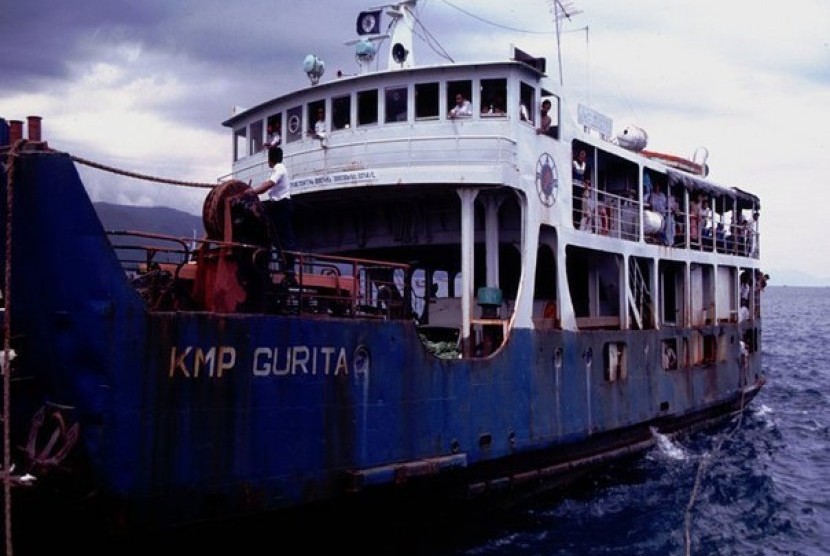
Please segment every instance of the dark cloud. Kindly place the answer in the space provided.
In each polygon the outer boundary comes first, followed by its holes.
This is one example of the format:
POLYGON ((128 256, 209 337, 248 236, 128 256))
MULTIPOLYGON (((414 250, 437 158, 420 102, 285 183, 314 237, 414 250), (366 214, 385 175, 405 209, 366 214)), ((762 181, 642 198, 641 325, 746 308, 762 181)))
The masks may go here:
POLYGON ((103 2, 99 0, 81 0, 69 2, 55 2, 43 0, 28 0, 24 2, 5 2, 0 13, 0 41, 3 45, 4 59, 0 80, 4 85, 22 87, 44 80, 68 77, 67 62, 77 58, 84 50, 84 41, 97 35, 118 36, 128 39, 140 38, 143 29, 151 29, 165 18, 161 2, 103 2))

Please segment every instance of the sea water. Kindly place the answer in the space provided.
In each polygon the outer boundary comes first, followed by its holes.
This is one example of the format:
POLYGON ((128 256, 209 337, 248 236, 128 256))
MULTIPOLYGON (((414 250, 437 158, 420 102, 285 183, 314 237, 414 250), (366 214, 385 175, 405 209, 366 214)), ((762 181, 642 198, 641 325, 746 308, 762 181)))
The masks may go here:
POLYGON ((549 504, 517 511, 504 526, 488 522, 489 530, 470 535, 461 545, 431 554, 480 556, 515 555, 581 556, 592 555, 830 555, 830 288, 767 287, 763 294, 763 369, 769 381, 742 416, 714 431, 701 432, 673 440, 659 437, 655 448, 634 463, 613 468, 595 480, 596 486, 549 504))

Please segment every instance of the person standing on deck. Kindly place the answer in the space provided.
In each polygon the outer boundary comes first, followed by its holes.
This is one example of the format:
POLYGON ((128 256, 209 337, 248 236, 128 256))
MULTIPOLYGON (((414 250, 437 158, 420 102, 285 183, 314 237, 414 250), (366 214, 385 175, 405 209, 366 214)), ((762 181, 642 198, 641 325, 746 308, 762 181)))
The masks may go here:
POLYGON ((578 188, 584 187, 585 182, 589 181, 591 176, 590 167, 587 161, 587 152, 582 148, 576 155, 572 162, 573 197, 574 225, 581 229, 581 221, 583 217, 582 195, 578 193, 578 188))
MULTIPOLYGON (((293 228, 293 206, 291 198, 290 185, 288 171, 283 162, 283 150, 279 147, 271 147, 268 152, 268 164, 272 171, 270 177, 253 190, 257 195, 266 194, 268 198, 263 203, 276 236, 273 240, 273 244, 279 251, 286 250, 292 251, 297 248, 293 228)), ((284 257, 289 270, 293 267, 294 257, 291 253, 284 257)))
POLYGON ((597 212, 597 207, 596 202, 589 178, 584 183, 584 187, 581 206, 582 214, 579 229, 585 231, 594 232, 597 212))
POLYGON ((583 149, 578 152, 576 157, 573 161, 573 180, 584 181, 590 179, 591 176, 590 167, 587 161, 587 152, 583 149))
POLYGON ((701 237, 701 202, 702 194, 695 194, 691 198, 689 213, 689 220, 690 226, 689 235, 691 245, 700 249, 701 237))

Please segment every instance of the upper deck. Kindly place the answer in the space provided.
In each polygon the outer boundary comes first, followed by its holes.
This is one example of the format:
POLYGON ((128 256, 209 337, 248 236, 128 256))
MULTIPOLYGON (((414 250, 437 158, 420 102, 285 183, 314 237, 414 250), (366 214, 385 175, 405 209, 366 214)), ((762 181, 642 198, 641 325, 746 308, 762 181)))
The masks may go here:
POLYGON ((278 130, 295 192, 360 184, 445 183, 516 184, 519 164, 519 140, 534 136, 541 100, 549 99, 553 105, 552 116, 558 130, 560 98, 542 86, 542 73, 522 62, 510 61, 388 71, 342 78, 287 94, 236 115, 223 124, 233 129, 234 177, 243 181, 264 179, 267 175, 266 146, 270 129, 278 130), (469 99, 473 108, 472 116, 451 118, 448 114, 458 93, 469 99), (327 137, 323 142, 314 134, 316 116, 321 108, 324 112, 327 137), (525 106, 529 117, 521 118, 519 106, 525 106))
POLYGON ((721 225, 724 236, 752 236, 752 256, 757 256, 758 230, 743 230, 756 221, 760 205, 757 197, 737 189, 720 186, 699 175, 669 167, 664 158, 624 148, 607 135, 597 133, 571 116, 576 111, 566 104, 545 74, 532 64, 513 61, 421 67, 348 76, 287 93, 234 116, 223 124, 233 129, 233 178, 257 184, 268 178, 267 143, 277 132, 291 177, 293 196, 354 188, 356 196, 363 187, 433 184, 454 187, 508 187, 523 191, 531 204, 539 199, 544 207, 541 222, 584 231, 583 219, 592 220, 592 233, 640 242, 692 247, 708 244, 710 251, 741 255, 750 254, 724 238, 718 250, 717 225, 721 225), (678 223, 677 237, 658 239, 648 233, 654 216, 650 214, 649 193, 652 183, 659 184, 674 206, 674 218, 678 223), (589 166, 594 169, 592 203, 583 204, 584 183, 572 173, 571 161, 581 149, 587 152, 589 166), (537 198, 539 164, 546 159, 550 165, 556 185, 549 198, 537 198), (463 118, 448 115, 457 94, 471 100, 472 114, 463 118), (541 103, 550 100, 551 132, 537 134, 541 103), (325 139, 315 133, 315 120, 322 109, 325 139), (706 197, 711 214, 701 217, 701 196, 706 197))

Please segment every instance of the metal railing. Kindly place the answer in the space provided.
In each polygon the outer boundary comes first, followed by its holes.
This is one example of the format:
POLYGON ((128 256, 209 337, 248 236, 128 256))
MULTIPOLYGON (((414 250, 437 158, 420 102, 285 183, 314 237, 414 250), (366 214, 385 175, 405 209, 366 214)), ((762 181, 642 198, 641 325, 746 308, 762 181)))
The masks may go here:
POLYGON ((252 312, 289 314, 309 314, 353 318, 405 319, 411 316, 411 288, 407 287, 410 265, 386 261, 299 252, 279 251, 258 246, 204 239, 188 239, 158 234, 129 231, 108 231, 108 235, 121 265, 150 310, 204 310, 193 288, 199 279, 206 285, 211 282, 199 264, 207 264, 211 257, 221 256, 221 251, 231 249, 243 260, 250 260, 257 271, 266 276, 265 297, 261 310, 252 312))

